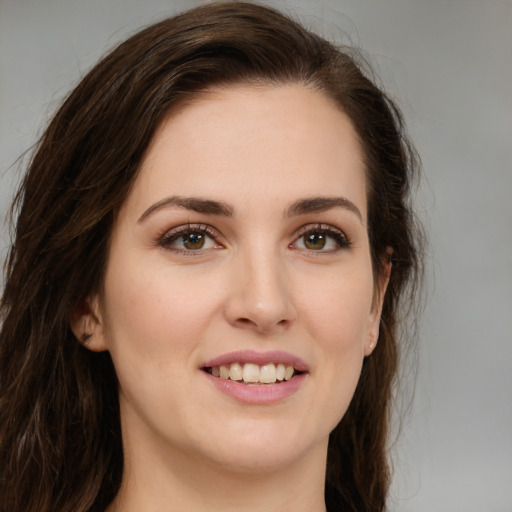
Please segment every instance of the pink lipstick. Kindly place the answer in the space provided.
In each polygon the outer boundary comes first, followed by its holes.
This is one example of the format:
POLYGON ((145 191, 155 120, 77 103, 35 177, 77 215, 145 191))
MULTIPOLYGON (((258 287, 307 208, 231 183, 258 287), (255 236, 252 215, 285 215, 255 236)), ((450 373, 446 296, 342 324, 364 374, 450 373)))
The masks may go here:
POLYGON ((236 363, 252 363, 262 365, 269 363, 281 363, 292 366, 297 370, 303 372, 308 372, 308 366, 302 359, 298 357, 283 351, 258 352, 250 350, 245 350, 243 351, 236 351, 216 357, 214 359, 207 361, 203 364, 203 368, 210 367, 214 367, 236 363))
POLYGON ((218 390, 234 399, 247 404, 270 404, 278 402, 294 394, 304 382, 308 374, 308 366, 303 360, 296 356, 282 351, 274 351, 261 353, 254 351, 237 351, 219 356, 204 363, 201 368, 205 376, 218 390))

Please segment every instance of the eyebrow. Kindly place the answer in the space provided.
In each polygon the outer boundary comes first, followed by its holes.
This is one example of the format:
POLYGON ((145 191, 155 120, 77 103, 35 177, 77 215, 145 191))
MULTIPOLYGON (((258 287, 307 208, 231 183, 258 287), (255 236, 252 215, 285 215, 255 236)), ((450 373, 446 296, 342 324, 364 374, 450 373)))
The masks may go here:
POLYGON ((161 200, 151 206, 142 214, 138 220, 139 223, 144 221, 148 217, 155 212, 167 206, 177 206, 182 208, 200 213, 231 217, 233 214, 233 207, 224 202, 206 199, 198 197, 193 197, 171 196, 161 200))
POLYGON ((338 207, 345 209, 355 214, 361 223, 364 223, 362 214, 358 207, 352 202, 346 198, 336 196, 334 197, 315 197, 302 199, 297 201, 290 206, 286 212, 286 215, 290 217, 304 214, 322 212, 338 207))
MULTIPOLYGON (((148 217, 157 211, 168 206, 176 206, 199 213, 229 217, 233 217, 234 208, 225 202, 195 197, 172 196, 163 199, 152 205, 139 217, 138 222, 142 222, 148 217)), ((325 197, 324 196, 301 199, 292 204, 285 212, 285 216, 290 217, 313 213, 323 212, 338 207, 342 208, 351 212, 357 216, 361 223, 363 223, 363 217, 358 207, 352 202, 344 197, 325 197)))

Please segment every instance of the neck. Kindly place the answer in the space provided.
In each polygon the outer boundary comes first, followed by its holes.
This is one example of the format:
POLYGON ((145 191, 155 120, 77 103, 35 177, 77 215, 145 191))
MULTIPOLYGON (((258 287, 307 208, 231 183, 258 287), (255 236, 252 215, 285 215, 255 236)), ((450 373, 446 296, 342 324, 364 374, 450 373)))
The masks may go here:
POLYGON ((190 454, 173 450, 172 454, 143 449, 125 450, 125 464, 121 489, 107 512, 133 512, 143 510, 147 512, 172 512, 185 510, 207 512, 219 511, 232 512, 243 510, 247 512, 325 512, 324 489, 327 443, 313 447, 298 460, 272 469, 243 470, 223 467, 207 460, 199 460, 190 454))

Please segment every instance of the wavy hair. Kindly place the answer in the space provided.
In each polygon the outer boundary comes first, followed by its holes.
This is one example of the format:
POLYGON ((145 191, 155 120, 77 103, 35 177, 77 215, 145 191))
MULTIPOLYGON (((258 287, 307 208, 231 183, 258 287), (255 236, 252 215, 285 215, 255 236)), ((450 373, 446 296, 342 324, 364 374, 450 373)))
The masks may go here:
POLYGON ((246 2, 221 2, 201 6, 148 27, 119 45, 86 75, 59 108, 39 142, 11 208, 14 230, 13 240, 5 267, 5 287, 0 305, 0 509, 5 512, 102 512, 118 492, 123 470, 123 458, 116 376, 109 353, 91 353, 73 335, 69 326, 70 312, 102 285, 112 224, 136 177, 141 161, 157 127, 171 108, 194 100, 194 95, 213 87, 244 83, 301 84, 329 96, 350 118, 362 144, 366 165, 368 197, 368 228, 374 274, 382 272, 392 246, 392 270, 383 308, 379 341, 373 354, 365 359, 359 384, 347 413, 331 435, 328 454, 326 497, 329 507, 362 512, 384 511, 390 480, 388 445, 389 412, 399 356, 399 331, 403 305, 412 303, 421 272, 420 238, 410 205, 410 188, 418 169, 418 160, 404 133, 402 118, 396 106, 375 84, 351 50, 334 45, 276 10, 246 2))

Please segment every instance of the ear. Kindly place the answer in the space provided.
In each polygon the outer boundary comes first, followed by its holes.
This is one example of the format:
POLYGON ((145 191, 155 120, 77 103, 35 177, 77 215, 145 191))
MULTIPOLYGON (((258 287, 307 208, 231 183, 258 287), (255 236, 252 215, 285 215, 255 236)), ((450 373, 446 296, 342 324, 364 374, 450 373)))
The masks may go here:
POLYGON ((74 307, 71 313, 69 321, 71 329, 78 341, 86 348, 92 351, 97 352, 106 351, 108 348, 105 341, 105 336, 100 309, 98 296, 93 297, 81 302, 74 307))
POLYGON ((366 340, 364 350, 364 356, 370 356, 378 343, 380 322, 384 299, 391 273, 392 267, 391 258, 393 251, 391 247, 388 247, 386 251, 386 260, 383 264, 380 274, 376 280, 376 288, 371 311, 369 317, 369 321, 366 340))

